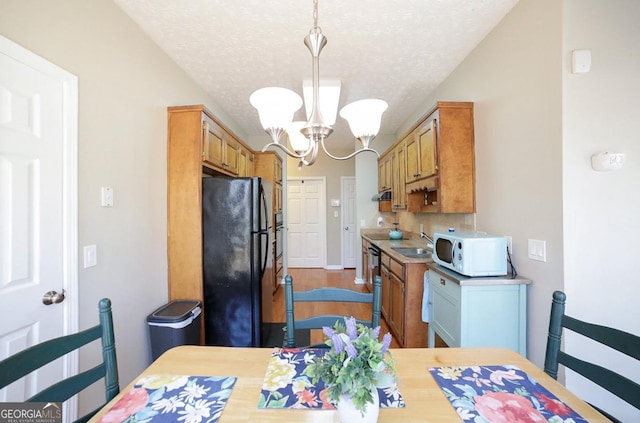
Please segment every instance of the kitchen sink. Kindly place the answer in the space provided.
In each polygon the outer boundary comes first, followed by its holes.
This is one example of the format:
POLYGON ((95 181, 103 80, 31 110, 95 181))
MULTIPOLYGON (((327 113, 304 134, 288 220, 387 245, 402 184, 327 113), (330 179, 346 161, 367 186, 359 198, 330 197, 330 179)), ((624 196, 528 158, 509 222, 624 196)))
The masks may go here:
POLYGON ((407 257, 412 258, 431 258, 432 254, 429 250, 422 248, 416 248, 398 247, 394 247, 393 250, 407 257))

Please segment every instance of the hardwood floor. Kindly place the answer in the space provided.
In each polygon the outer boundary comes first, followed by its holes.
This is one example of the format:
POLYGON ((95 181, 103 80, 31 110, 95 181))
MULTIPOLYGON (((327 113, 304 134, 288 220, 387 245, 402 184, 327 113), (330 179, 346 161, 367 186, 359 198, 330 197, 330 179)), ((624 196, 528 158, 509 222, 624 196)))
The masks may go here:
MULTIPOLYGON (((294 291, 300 291, 323 287, 338 287, 367 292, 363 284, 355 284, 355 269, 333 270, 301 268, 289 268, 289 273, 293 279, 294 291)), ((325 303, 321 304, 303 304, 295 308, 296 318, 308 317, 314 314, 335 314, 349 316, 353 316, 357 318, 370 319, 371 313, 371 306, 363 304, 345 303, 325 303)), ((273 317, 274 322, 285 322, 284 286, 280 286, 274 294, 273 317)), ((325 342, 321 330, 311 332, 311 344, 325 342)), ((391 331, 382 317, 381 322, 381 335, 391 331)), ((391 347, 398 347, 399 345, 395 337, 392 342, 391 347)))

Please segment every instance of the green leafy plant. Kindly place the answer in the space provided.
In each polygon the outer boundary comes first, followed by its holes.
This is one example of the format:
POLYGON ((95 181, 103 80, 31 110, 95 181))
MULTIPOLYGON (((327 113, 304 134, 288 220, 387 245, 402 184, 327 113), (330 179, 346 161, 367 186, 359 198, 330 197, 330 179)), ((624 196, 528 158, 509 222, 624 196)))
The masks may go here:
POLYGON ((324 327, 323 331, 327 339, 325 343, 331 348, 323 355, 315 358, 305 369, 304 374, 311 377, 314 383, 321 379, 325 384, 327 396, 336 403, 342 395, 350 395, 354 404, 359 411, 363 414, 367 403, 373 403, 372 389, 389 387, 396 382, 396 374, 394 360, 388 349, 391 342, 391 334, 387 333, 380 342, 378 339, 381 327, 371 328, 357 323, 353 317, 345 318, 344 323, 337 321, 333 328, 324 327))

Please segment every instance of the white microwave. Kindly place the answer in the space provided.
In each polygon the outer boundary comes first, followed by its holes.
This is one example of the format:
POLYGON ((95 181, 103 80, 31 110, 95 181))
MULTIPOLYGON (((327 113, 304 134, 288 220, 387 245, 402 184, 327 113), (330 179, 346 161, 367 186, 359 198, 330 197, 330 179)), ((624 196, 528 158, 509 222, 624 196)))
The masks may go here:
POLYGON ((481 234, 452 232, 450 233, 435 233, 433 239, 433 260, 442 266, 469 277, 507 275, 507 241, 505 237, 493 236, 481 234))

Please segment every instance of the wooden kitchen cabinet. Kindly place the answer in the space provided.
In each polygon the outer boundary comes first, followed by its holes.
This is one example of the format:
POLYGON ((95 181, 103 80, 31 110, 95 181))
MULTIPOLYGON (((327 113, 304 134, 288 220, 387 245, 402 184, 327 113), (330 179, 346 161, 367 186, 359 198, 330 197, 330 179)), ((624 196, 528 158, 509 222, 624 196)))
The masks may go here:
MULTIPOLYGON (((283 190, 282 186, 283 176, 282 158, 274 151, 254 153, 254 174, 271 183, 272 189, 272 200, 271 223, 274 227, 273 229, 275 235, 275 217, 276 213, 281 213, 283 208, 283 190)), ((283 277, 283 268, 282 264, 284 252, 279 256, 274 248, 272 255, 273 262, 276 267, 274 272, 273 285, 273 293, 277 290, 283 277)))
MULTIPOLYGON (((389 267, 390 257, 386 254, 381 252, 381 270, 380 268, 382 282, 381 291, 381 313, 388 325, 391 327, 389 322, 391 319, 391 287, 390 272, 389 267)), ((395 333, 394 336, 399 339, 395 333)))
POLYGON ((238 152, 238 177, 250 177, 254 176, 254 155, 253 151, 241 145, 238 152))
POLYGON ((239 160, 239 153, 241 146, 240 142, 217 122, 205 112, 202 112, 202 157, 203 165, 227 175, 234 176, 238 176, 239 160))
POLYGON ((378 166, 378 190, 380 193, 392 190, 392 156, 391 152, 379 157, 378 166))
MULTIPOLYGON (((391 156, 397 147, 404 142, 405 159, 404 172, 406 195, 406 212, 475 213, 475 164, 474 141, 473 102, 438 102, 435 107, 431 110, 412 127, 403 138, 386 151, 382 157, 391 156)), ((379 164, 379 186, 399 186, 402 182, 399 175, 394 171, 389 172, 394 181, 388 181, 383 169, 381 157, 379 164)))
POLYGON ((427 326, 421 319, 421 305, 424 280, 424 273, 428 266, 424 263, 400 263, 382 251, 381 259, 382 293, 381 312, 391 331, 401 347, 427 347, 427 326))
POLYGON ((522 278, 510 279, 505 276, 497 277, 481 277, 469 278, 438 267, 429 269, 429 347, 434 347, 436 332, 449 347, 505 347, 526 356, 526 288, 530 281, 522 278))
POLYGON ((391 174, 392 184, 392 210, 397 211, 406 209, 407 200, 406 193, 406 177, 405 179, 406 172, 406 168, 405 164, 406 160, 406 154, 405 143, 401 142, 395 146, 392 155, 392 170, 391 174))
POLYGON ((254 174, 272 183, 273 195, 272 203, 273 207, 273 213, 282 212, 283 206, 283 192, 282 188, 283 174, 282 159, 275 151, 263 152, 255 153, 254 166, 254 174))
POLYGON ((238 150, 251 151, 251 149, 222 124, 202 105, 168 107, 167 176, 167 239, 169 300, 187 299, 203 301, 202 270, 202 238, 202 175, 219 175, 238 176, 238 150))
POLYGON ((469 213, 475 212, 475 168, 473 103, 465 102, 438 102, 436 106, 417 127, 415 133, 417 141, 420 145, 420 178, 407 184, 408 197, 407 210, 414 212, 469 213))

